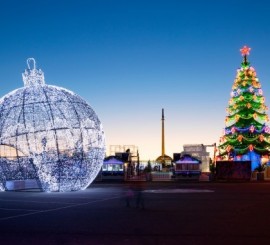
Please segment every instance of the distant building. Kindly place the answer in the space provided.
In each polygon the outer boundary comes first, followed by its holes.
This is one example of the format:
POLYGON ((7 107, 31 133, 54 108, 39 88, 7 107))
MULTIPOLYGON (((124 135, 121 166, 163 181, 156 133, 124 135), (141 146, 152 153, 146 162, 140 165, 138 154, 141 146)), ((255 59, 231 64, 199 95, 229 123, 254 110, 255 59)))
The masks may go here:
POLYGON ((137 162, 138 160, 138 147, 134 145, 110 145, 109 150, 110 148, 109 155, 110 156, 116 156, 121 158, 126 162, 130 161, 133 162, 137 162), (130 157, 129 158, 129 159, 126 158, 130 157))
POLYGON ((165 154, 165 127, 164 123, 165 119, 164 114, 164 109, 162 109, 162 120, 161 118, 162 124, 162 141, 161 152, 161 156, 159 156, 156 160, 156 162, 162 164, 163 166, 170 165, 171 165, 172 161, 172 158, 169 156, 165 154))
POLYGON ((128 178, 131 176, 137 175, 139 171, 140 167, 140 161, 139 156, 138 147, 134 145, 110 145, 110 156, 106 157, 104 161, 108 158, 115 158, 122 161, 123 163, 123 170, 128 178))
POLYGON ((184 151, 180 154, 183 155, 188 154, 200 160, 201 162, 201 171, 204 172, 209 172, 209 167, 210 159, 209 152, 207 152, 207 147, 214 147, 214 143, 213 145, 193 144, 187 144, 183 146, 184 151))

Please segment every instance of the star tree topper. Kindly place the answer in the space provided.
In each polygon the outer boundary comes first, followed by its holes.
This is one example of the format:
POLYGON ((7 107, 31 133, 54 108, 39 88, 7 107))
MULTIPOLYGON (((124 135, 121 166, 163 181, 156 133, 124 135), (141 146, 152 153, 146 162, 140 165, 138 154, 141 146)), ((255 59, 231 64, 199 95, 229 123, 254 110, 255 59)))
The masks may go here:
POLYGON ((243 57, 244 56, 249 55, 249 53, 251 49, 252 48, 250 48, 246 46, 245 46, 241 49, 240 50, 240 51, 243 57))

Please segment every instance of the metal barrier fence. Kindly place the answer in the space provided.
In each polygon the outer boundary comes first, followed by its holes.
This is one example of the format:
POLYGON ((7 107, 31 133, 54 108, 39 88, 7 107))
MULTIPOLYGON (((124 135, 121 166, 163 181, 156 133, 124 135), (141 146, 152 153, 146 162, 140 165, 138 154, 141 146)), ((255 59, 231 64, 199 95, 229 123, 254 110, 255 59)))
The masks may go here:
POLYGON ((152 181, 172 181, 172 177, 173 173, 171 172, 153 172, 152 174, 151 172, 152 181))

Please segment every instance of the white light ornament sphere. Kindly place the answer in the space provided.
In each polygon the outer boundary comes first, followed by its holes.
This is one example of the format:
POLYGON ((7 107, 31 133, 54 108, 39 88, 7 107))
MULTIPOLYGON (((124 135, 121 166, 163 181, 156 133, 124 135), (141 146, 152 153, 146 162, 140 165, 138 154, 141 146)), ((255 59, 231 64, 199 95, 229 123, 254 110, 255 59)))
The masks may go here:
POLYGON ((2 185, 2 190, 5 186, 5 180, 30 179, 36 179, 40 187, 45 191, 73 191, 85 189, 96 177, 101 168, 105 154, 105 137, 101 122, 94 111, 82 98, 70 91, 62 88, 45 84, 44 74, 41 70, 36 68, 36 63, 32 57, 27 60, 28 67, 22 75, 24 83, 24 87, 11 92, 0 99, 0 144, 9 147, 14 150, 16 158, 5 158, 6 164, 1 156, 2 171, 1 175, 2 185), (4 172, 4 164, 14 167, 4 172))

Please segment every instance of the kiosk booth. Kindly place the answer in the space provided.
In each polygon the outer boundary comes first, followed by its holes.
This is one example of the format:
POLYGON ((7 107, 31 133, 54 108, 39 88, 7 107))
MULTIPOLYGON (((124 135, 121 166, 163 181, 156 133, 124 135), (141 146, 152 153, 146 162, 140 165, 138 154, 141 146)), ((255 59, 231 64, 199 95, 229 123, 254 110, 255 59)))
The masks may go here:
POLYGON ((201 162, 200 160, 193 157, 190 155, 186 154, 182 156, 181 155, 180 159, 174 162, 174 175, 176 179, 199 179, 201 172, 200 166, 201 162))
POLYGON ((110 156, 106 158, 105 158, 103 162, 102 171, 102 178, 106 177, 110 177, 117 176, 123 178, 124 176, 124 161, 123 161, 119 158, 115 156, 110 156))

